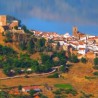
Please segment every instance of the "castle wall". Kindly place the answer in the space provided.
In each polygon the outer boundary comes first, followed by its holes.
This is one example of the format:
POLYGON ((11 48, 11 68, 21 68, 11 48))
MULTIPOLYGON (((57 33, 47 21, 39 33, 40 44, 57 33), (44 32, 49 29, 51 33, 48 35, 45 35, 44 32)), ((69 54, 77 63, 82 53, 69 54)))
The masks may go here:
POLYGON ((0 15, 0 26, 6 26, 7 25, 6 22, 7 20, 6 15, 0 15))

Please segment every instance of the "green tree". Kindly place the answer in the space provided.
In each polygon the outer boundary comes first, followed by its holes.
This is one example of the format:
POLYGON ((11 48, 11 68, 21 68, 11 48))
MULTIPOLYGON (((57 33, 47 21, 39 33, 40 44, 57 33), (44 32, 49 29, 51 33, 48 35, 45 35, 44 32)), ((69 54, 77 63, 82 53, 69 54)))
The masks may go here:
POLYGON ((22 25, 22 29, 23 29, 25 33, 32 34, 33 34, 30 30, 29 31, 25 25, 22 25))
POLYGON ((83 57, 82 56, 81 61, 82 63, 86 63, 87 61, 87 59, 83 57))
POLYGON ((44 38, 40 38, 42 39, 37 40, 37 44, 36 44, 38 49, 36 50, 41 51, 42 51, 45 46, 45 44, 46 40, 44 38))
POLYGON ((12 68, 13 67, 8 64, 5 64, 4 68, 3 66, 3 71, 6 75, 10 76, 14 74, 11 73, 12 68))
POLYGON ((22 90, 22 86, 20 84, 18 87, 19 92, 23 91, 22 90))
POLYGON ((35 50, 34 49, 35 45, 32 39, 30 39, 27 45, 27 51, 30 53, 34 53, 35 50))
POLYGON ((15 26, 14 29, 17 30, 18 30, 18 26, 15 26))
POLYGON ((35 96, 33 95, 37 92, 33 90, 30 90, 29 94, 31 95, 29 96, 35 96))
POLYGON ((97 69, 98 69, 98 57, 94 58, 94 68, 97 69))
POLYGON ((41 54, 41 57, 42 63, 46 63, 44 62, 49 61, 51 60, 49 55, 43 54, 41 54))
POLYGON ((59 50, 60 46, 60 44, 61 43, 57 42, 56 50, 59 50))
POLYGON ((65 55, 65 51, 59 51, 61 52, 54 53, 54 57, 58 57, 59 59, 59 65, 66 65, 67 59, 65 55))
POLYGON ((62 72, 64 72, 68 71, 68 67, 64 65, 63 64, 60 68, 61 73, 62 72))
POLYGON ((9 98, 9 97, 8 93, 4 92, 5 91, 0 91, 0 98, 9 98))
POLYGON ((24 25, 22 25, 22 29, 24 30, 25 33, 27 31, 27 27, 24 25))
POLYGON ((19 44, 21 50, 25 50, 26 48, 26 43, 23 41, 22 40, 19 44))
POLYGON ((59 78, 59 74, 57 73, 52 74, 54 75, 49 75, 48 78, 59 78))
POLYGON ((98 65, 98 58, 95 58, 94 60, 94 64, 95 66, 98 65))
POLYGON ((42 94, 39 94, 40 98, 48 98, 48 97, 42 94))
POLYGON ((5 42, 12 42, 13 40, 12 39, 12 35, 10 31, 7 31, 5 35, 6 37, 5 42))
POLYGON ((75 63, 79 62, 78 57, 77 59, 77 55, 74 54, 73 53, 69 59, 71 62, 75 63))

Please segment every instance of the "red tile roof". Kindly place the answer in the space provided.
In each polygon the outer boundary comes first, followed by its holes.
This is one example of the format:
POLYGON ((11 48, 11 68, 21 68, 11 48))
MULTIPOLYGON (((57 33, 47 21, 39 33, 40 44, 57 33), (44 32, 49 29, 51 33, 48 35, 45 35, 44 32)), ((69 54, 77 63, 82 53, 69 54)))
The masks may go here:
POLYGON ((38 95, 33 98, 40 98, 38 95))
POLYGON ((27 86, 22 88, 26 89, 24 90, 27 90, 30 89, 28 90, 33 89, 39 89, 39 87, 37 86, 27 86))
POLYGON ((85 50, 85 48, 79 48, 79 50, 85 50))

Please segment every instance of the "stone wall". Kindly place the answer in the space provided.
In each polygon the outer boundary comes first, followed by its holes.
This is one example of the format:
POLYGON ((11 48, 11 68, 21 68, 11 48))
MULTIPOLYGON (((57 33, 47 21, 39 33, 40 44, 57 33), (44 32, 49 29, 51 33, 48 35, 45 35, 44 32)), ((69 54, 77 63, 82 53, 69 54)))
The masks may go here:
POLYGON ((0 15, 0 26, 6 26, 7 25, 6 21, 7 21, 6 15, 0 15))

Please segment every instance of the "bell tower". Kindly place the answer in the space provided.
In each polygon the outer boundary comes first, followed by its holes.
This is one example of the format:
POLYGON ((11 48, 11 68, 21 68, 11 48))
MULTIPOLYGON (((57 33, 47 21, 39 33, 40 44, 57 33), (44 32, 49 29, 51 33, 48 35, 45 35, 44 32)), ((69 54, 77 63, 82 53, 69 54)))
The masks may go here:
POLYGON ((78 36, 77 32, 78 34, 78 29, 75 25, 73 28, 73 29, 72 33, 73 31, 73 36, 77 37, 78 36))

